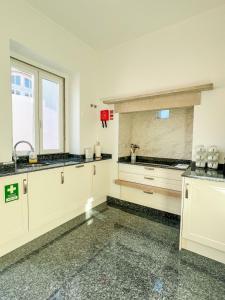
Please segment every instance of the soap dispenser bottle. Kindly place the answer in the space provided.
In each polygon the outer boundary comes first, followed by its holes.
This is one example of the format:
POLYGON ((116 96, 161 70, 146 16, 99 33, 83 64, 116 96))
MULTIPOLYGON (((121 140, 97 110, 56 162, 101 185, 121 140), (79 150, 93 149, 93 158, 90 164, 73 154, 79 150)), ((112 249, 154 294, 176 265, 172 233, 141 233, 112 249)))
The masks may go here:
POLYGON ((36 164, 38 160, 37 161, 37 156, 35 152, 31 151, 29 154, 29 164, 36 164))
POLYGON ((101 158, 101 146, 99 141, 98 141, 95 146, 95 159, 100 160, 101 158))

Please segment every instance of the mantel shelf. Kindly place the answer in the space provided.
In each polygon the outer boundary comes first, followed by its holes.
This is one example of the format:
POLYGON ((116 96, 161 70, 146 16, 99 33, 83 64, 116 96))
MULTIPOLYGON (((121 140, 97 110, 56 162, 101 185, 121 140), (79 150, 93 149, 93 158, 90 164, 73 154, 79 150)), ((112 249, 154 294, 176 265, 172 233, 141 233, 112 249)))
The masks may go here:
POLYGON ((204 91, 213 90, 213 83, 206 83, 208 84, 204 84, 179 88, 167 90, 152 92, 141 94, 134 95, 121 97, 110 97, 101 99, 101 102, 102 100, 104 104, 117 104, 125 102, 136 101, 139 99, 149 99, 158 97, 162 97, 171 96, 179 94, 196 93, 198 93, 204 91))
POLYGON ((142 94, 130 96, 114 98, 108 98, 102 99, 103 103, 108 105, 114 104, 114 108, 115 112, 119 113, 123 113, 143 111, 166 109, 180 108, 191 107, 196 105, 200 105, 201 101, 201 92, 208 91, 213 89, 213 83, 208 83, 206 84, 196 85, 192 86, 173 89, 142 94))

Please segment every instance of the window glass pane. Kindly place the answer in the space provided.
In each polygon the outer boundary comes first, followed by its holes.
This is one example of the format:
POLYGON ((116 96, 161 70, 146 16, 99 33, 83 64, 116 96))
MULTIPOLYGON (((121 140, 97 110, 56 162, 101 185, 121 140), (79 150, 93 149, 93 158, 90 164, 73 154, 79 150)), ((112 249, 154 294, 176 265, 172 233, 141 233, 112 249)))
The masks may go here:
MULTIPOLYGON (((34 86, 34 74, 25 72, 14 67, 13 66, 11 70, 12 80, 12 106, 13 128, 13 145, 21 140, 25 140, 30 142, 35 149, 35 105, 34 92, 32 88, 29 89, 29 95, 23 86, 18 84, 26 78, 33 82, 32 86, 34 86)), ((17 149, 19 151, 27 151, 31 149, 25 144, 20 144, 17 149)))
POLYGON ((159 110, 161 111, 157 111, 156 115, 158 119, 168 119, 170 115, 170 110, 159 110))
POLYGON ((55 82, 46 79, 42 79, 42 106, 43 138, 43 150, 56 150, 60 148, 60 130, 59 132, 60 124, 60 103, 59 88, 59 84, 55 82))
POLYGON ((31 88, 32 87, 31 80, 27 78, 24 79, 24 84, 25 88, 31 88))

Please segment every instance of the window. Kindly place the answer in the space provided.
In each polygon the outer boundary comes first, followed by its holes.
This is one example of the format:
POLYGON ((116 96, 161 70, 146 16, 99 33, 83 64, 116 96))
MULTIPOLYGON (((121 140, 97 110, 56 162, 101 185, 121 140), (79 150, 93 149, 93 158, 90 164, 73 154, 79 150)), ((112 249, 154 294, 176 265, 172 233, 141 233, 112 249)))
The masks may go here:
POLYGON ((32 83, 31 79, 25 78, 24 79, 24 84, 25 88, 31 89, 32 87, 32 83))
POLYGON ((170 115, 170 110, 159 110, 161 111, 157 111, 156 114, 157 119, 169 119, 170 115))
POLYGON ((20 75, 16 75, 12 73, 12 78, 11 76, 12 80, 12 84, 17 85, 21 85, 21 79, 20 75))
MULTIPOLYGON (((30 142, 34 146, 36 153, 40 154, 49 153, 56 153, 64 151, 64 101, 63 97, 64 85, 64 80, 60 77, 13 59, 12 60, 11 72, 12 78, 12 102, 13 124, 13 145, 22 139, 30 142), (15 80, 19 76, 21 84, 22 85, 14 87, 15 80)), ((26 144, 22 144, 17 147, 21 155, 26 154, 29 148, 26 144)))

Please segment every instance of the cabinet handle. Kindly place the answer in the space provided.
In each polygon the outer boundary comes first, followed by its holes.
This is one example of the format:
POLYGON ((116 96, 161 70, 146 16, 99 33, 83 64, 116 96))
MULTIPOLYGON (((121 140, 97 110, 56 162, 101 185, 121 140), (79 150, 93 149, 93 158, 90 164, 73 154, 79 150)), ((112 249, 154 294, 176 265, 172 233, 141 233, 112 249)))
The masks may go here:
POLYGON ((154 171, 154 168, 149 167, 145 167, 146 170, 149 170, 154 171))
POLYGON ((28 190, 27 180, 25 178, 23 181, 23 194, 27 194, 28 190))
POLYGON ((76 166, 76 168, 81 168, 85 166, 83 165, 80 165, 76 166))
POLYGON ((151 195, 155 193, 152 191, 142 191, 147 194, 151 194, 151 195))
POLYGON ((96 175, 96 166, 94 164, 94 168, 93 175, 96 175))
POLYGON ((186 184, 185 195, 185 199, 188 199, 189 195, 188 188, 189 184, 186 184))
POLYGON ((154 180, 154 178, 148 177, 145 176, 144 179, 153 180, 154 180))
POLYGON ((61 184, 64 184, 64 172, 61 172, 61 184))

